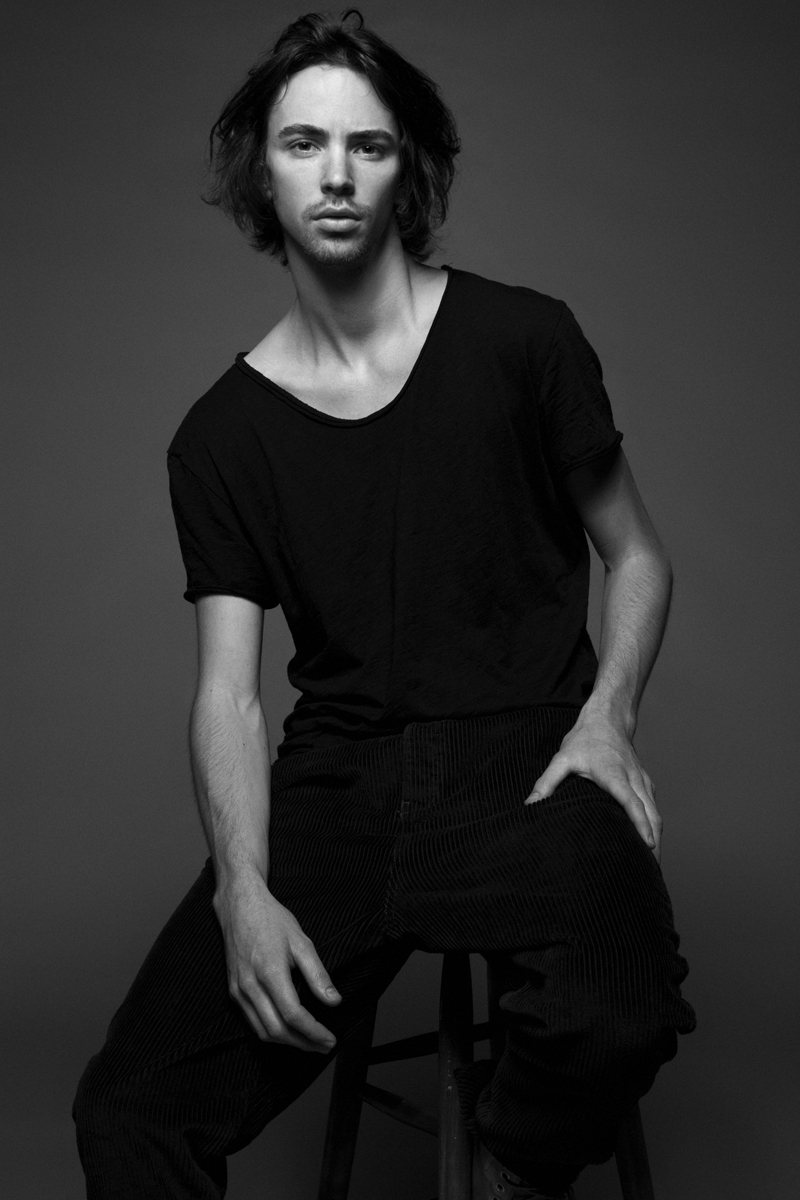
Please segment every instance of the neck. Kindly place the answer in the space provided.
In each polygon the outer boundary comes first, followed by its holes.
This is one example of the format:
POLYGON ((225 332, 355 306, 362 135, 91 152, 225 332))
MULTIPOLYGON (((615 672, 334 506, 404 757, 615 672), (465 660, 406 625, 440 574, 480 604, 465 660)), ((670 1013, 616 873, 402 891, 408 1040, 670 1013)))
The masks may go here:
POLYGON ((356 351, 391 326, 396 327, 414 319, 414 282, 425 269, 403 251, 399 238, 394 236, 363 262, 346 266, 326 266, 313 261, 292 246, 286 246, 290 269, 297 295, 289 317, 295 336, 317 356, 332 351, 339 356, 348 357, 348 350, 356 351))

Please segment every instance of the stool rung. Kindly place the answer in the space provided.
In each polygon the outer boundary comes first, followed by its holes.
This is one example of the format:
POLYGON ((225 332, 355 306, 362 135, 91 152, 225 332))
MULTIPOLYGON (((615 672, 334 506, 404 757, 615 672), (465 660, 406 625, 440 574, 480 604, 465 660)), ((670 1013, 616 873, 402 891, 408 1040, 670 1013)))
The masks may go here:
POLYGON ((438 1136, 438 1120, 434 1115, 418 1107, 400 1096, 367 1083, 357 1090, 357 1094, 362 1100, 386 1115, 433 1136, 438 1136))
MULTIPOLYGON (((436 1031, 400 1039, 373 1047, 370 1053, 369 1060, 370 1065, 407 1059, 437 1053, 439 1046, 439 1035, 436 1031)), ((476 1042, 488 1039, 491 1031, 489 1022, 473 1025, 472 1040, 476 1042)))

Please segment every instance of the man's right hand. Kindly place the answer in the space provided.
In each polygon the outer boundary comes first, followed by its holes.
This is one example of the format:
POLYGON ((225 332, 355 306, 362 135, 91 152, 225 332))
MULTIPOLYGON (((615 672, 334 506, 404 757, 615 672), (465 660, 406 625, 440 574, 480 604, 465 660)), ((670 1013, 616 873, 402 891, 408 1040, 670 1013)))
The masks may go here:
POLYGON ((304 1050, 328 1053, 336 1043, 334 1035, 314 1018, 301 1004, 291 977, 291 970, 297 967, 315 996, 325 1004, 338 1005, 341 999, 313 946, 292 914, 273 897, 261 877, 251 875, 219 889, 214 898, 214 907, 222 929, 226 951, 230 994, 237 1001, 255 1032, 262 1040, 290 1045, 304 1050))

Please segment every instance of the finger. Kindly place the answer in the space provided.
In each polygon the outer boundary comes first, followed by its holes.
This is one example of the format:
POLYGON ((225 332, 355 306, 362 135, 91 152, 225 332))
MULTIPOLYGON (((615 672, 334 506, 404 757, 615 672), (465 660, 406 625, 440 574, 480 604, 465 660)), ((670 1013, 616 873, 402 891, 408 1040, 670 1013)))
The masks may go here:
POLYGON ((535 783, 532 791, 525 801, 525 804, 535 803, 551 795, 563 780, 572 772, 568 763, 556 754, 543 773, 535 783))
POLYGON ((655 855, 656 860, 660 862, 661 843, 663 828, 663 821, 656 807, 653 793, 655 789, 652 789, 651 794, 639 795, 642 800, 649 820, 654 841, 653 851, 655 855))
POLYGON ((245 992, 240 991, 236 998, 249 1022, 262 1041, 288 1045, 306 1051, 328 1053, 332 1046, 310 1040, 298 1032, 288 1027, 266 993, 260 990, 252 999, 245 992))
MULTIPOLYGON (((657 849, 657 840, 654 829, 643 798, 636 791, 627 780, 621 778, 605 782, 605 788, 612 796, 625 810, 641 837, 651 849, 657 849)), ((658 817, 656 812, 653 817, 658 817)))
POLYGON ((329 1051, 336 1043, 336 1037, 324 1026, 302 1005, 290 977, 290 976, 272 978, 265 982, 266 990, 284 1024, 293 1032, 329 1051))
POLYGON ((637 763, 637 769, 628 772, 628 779, 630 784, 640 797, 648 810, 649 815, 658 815, 655 806, 655 787, 647 772, 637 763))
POLYGON ((318 956, 314 947, 310 940, 296 947, 293 947, 294 961, 314 994, 323 1002, 329 1005, 336 1005, 340 1003, 342 998, 318 956))
POLYGON ((663 823, 655 803, 655 788, 647 772, 639 765, 637 770, 627 776, 630 787, 636 792, 644 806, 651 828, 657 849, 660 841, 663 823))

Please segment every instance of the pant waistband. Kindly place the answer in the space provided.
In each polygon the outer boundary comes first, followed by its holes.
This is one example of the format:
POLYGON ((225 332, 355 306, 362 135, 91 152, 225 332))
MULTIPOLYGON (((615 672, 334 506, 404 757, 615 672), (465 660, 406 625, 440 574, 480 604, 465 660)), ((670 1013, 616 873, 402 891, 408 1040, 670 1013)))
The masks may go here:
POLYGON ((474 758, 491 758, 494 748, 501 754, 514 742, 530 751, 548 746, 553 754, 562 739, 575 723, 580 710, 575 706, 532 706, 527 708, 474 716, 410 722, 398 733, 354 739, 280 755, 273 765, 273 783, 298 779, 310 773, 321 775, 352 769, 358 771, 381 769, 381 764, 418 762, 422 771, 424 763, 463 763, 474 758))

